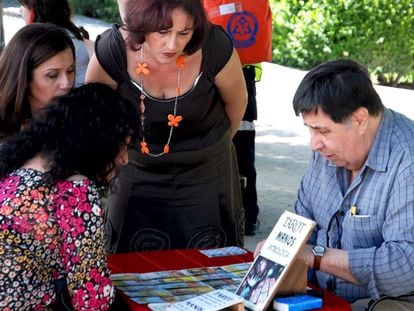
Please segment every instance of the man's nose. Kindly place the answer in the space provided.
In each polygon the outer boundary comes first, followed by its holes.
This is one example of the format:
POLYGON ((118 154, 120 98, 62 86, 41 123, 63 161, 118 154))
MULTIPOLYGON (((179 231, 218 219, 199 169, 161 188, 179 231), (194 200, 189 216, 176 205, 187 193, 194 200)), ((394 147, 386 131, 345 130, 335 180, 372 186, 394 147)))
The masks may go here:
POLYGON ((311 131, 311 138, 310 145, 312 150, 314 151, 318 151, 323 148, 324 145, 319 134, 313 133, 311 131))

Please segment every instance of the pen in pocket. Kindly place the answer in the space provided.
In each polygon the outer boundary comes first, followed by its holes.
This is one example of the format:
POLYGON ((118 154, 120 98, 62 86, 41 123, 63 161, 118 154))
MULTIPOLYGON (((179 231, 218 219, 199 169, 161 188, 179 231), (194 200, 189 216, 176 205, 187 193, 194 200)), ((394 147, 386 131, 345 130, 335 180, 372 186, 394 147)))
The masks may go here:
POLYGON ((357 207, 356 206, 352 206, 350 209, 350 215, 353 216, 357 215, 357 207))

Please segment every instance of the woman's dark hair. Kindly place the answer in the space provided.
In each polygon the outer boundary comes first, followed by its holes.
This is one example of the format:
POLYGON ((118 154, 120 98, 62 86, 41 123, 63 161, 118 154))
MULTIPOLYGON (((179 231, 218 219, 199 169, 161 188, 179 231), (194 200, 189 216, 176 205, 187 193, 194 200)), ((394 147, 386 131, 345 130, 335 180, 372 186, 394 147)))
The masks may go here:
POLYGON ((85 29, 81 27, 77 27, 72 21, 72 10, 70 4, 68 0, 18 0, 19 3, 30 10, 34 9, 35 17, 34 22, 45 23, 49 23, 57 25, 62 27, 70 31, 76 38, 80 40, 84 39, 89 39, 89 35, 85 29))
POLYGON ((127 42, 130 48, 137 51, 145 40, 145 35, 149 33, 167 29, 172 27, 172 11, 179 8, 194 19, 194 31, 191 39, 183 51, 187 54, 191 54, 195 52, 201 47, 207 32, 210 25, 207 19, 204 8, 200 0, 135 0, 129 1, 126 5, 126 14, 125 18, 126 28, 129 32, 127 42))
POLYGON ((307 73, 298 88, 294 96, 293 103, 293 107, 296 114, 305 113, 312 113, 320 109, 331 118, 334 122, 339 123, 344 121, 351 116, 354 111, 361 107, 365 107, 369 112, 370 115, 379 115, 385 109, 379 96, 375 90, 371 81, 367 70, 357 62, 347 59, 338 60, 326 62, 314 68, 307 73))
POLYGON ((52 24, 34 23, 23 27, 13 36, 1 55, 0 60, 0 130, 1 136, 7 136, 19 131, 22 124, 32 117, 30 105, 27 95, 29 84, 32 80, 32 74, 34 69, 57 54, 70 47, 75 60, 75 49, 72 41, 66 32, 60 27, 52 24))
POLYGON ((108 177, 115 167, 115 161, 118 154, 129 138, 135 141, 138 133, 138 114, 132 103, 124 99, 115 91, 107 85, 99 83, 91 83, 72 90, 68 95, 57 97, 37 115, 32 119, 24 130, 10 137, 0 148, 0 177, 4 177, 13 170, 19 168, 28 160, 39 154, 43 156, 50 165, 46 174, 49 181, 54 182, 65 179, 74 174, 84 175, 101 185, 108 185, 108 177))

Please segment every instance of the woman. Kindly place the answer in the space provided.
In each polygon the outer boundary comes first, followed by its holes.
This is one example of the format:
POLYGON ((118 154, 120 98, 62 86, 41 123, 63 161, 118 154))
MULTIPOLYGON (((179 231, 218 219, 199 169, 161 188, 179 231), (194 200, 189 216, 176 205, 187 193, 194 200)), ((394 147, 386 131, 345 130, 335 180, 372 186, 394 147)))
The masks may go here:
POLYGON ((11 39, 0 57, 0 137, 4 138, 20 130, 23 125, 41 108, 45 106, 53 97, 67 94, 74 84, 75 77, 74 46, 68 35, 60 27, 50 24, 43 24, 37 23, 22 27, 11 39))
POLYGON ((91 60, 87 73, 87 81, 98 81, 106 83, 119 90, 127 98, 135 103, 140 112, 141 137, 130 154, 130 164, 122 170, 116 184, 118 189, 109 198, 109 217, 113 231, 112 251, 121 252, 176 248, 216 247, 243 244, 243 212, 241 204, 237 165, 231 138, 237 130, 245 109, 247 95, 240 62, 231 42, 222 29, 208 23, 200 0, 137 0, 125 3, 125 10, 121 13, 126 23, 121 27, 115 25, 100 36, 97 40, 95 55, 91 60))
POLYGON ((75 89, 67 95, 57 98, 34 118, 24 130, 11 137, 0 149, 0 267, 0 309, 19 310, 42 310, 48 307, 56 307, 56 294, 54 286, 65 279, 73 310, 107 310, 113 298, 113 291, 106 262, 103 235, 103 214, 101 206, 101 196, 103 189, 115 175, 115 165, 125 165, 128 161, 127 145, 134 138, 137 114, 132 104, 124 100, 108 86, 100 84, 90 84, 75 89))
POLYGON ((72 21, 72 11, 68 0, 18 0, 23 19, 27 25, 35 22, 44 23, 50 23, 60 26, 65 29, 68 34, 71 38, 75 47, 76 61, 76 78, 75 85, 78 86, 84 84, 86 71, 90 57, 93 53, 93 48, 94 42, 90 40, 87 31, 82 27, 77 27, 72 21))

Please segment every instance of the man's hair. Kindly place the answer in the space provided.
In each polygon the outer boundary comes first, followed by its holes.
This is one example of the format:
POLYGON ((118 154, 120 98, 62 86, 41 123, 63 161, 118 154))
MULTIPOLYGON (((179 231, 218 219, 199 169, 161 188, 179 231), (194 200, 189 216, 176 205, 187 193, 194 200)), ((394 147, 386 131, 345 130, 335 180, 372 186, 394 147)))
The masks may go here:
POLYGON ((384 109, 384 107, 379 96, 375 90, 371 81, 367 70, 355 61, 347 59, 338 60, 325 62, 309 71, 302 80, 293 98, 293 107, 296 115, 316 112, 319 108, 336 123, 341 123, 350 117, 354 111, 361 107, 365 107, 371 115, 375 116, 381 114, 384 109))

